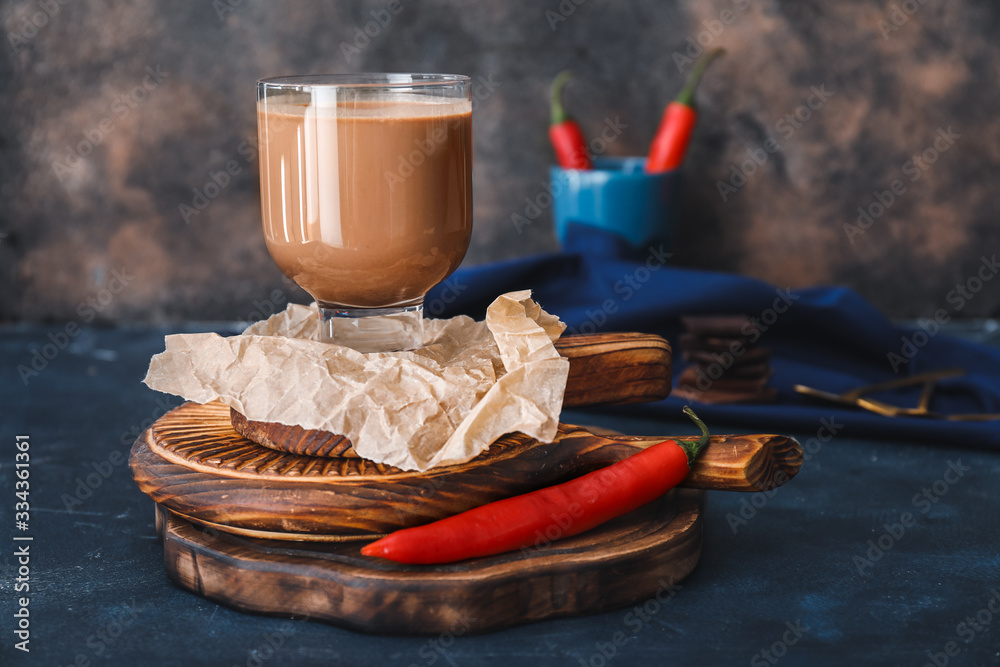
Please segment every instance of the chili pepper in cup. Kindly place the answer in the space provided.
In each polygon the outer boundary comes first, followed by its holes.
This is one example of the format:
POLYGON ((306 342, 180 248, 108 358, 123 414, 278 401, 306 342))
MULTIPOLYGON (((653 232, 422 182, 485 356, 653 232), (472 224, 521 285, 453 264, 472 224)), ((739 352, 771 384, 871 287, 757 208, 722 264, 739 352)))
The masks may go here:
POLYGON ((362 548, 360 553, 408 564, 439 564, 492 555, 535 545, 540 538, 548 542, 553 534, 561 538, 579 534, 655 500, 685 479, 698 455, 709 442, 709 430, 688 406, 683 410, 702 431, 696 442, 669 440, 654 445, 614 464, 561 484, 487 504, 423 526, 399 530, 362 548))
POLYGON ((551 124, 549 128, 549 137, 556 155, 558 165, 566 169, 590 169, 592 165, 585 138, 578 124, 566 113, 562 100, 562 91, 566 84, 572 77, 572 72, 567 70, 559 73, 553 81, 550 93, 551 115, 551 124))
POLYGON ((714 59, 724 53, 724 49, 718 48, 707 51, 697 61, 678 96, 666 107, 656 134, 651 144, 645 169, 648 174, 675 169, 682 164, 698 116, 694 98, 695 92, 705 70, 714 59))

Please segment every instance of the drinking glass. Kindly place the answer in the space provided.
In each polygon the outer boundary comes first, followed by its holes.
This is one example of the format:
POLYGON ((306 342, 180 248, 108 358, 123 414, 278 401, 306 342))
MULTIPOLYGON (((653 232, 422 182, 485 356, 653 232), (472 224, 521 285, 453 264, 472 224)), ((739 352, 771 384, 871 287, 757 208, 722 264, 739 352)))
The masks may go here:
POLYGON ((315 299, 322 313, 320 339, 365 352, 397 351, 418 348, 423 342, 422 311, 426 291, 449 276, 463 260, 472 234, 471 160, 472 156, 471 88, 468 76, 435 74, 336 74, 289 76, 259 80, 257 89, 263 231, 269 252, 280 269, 315 299))

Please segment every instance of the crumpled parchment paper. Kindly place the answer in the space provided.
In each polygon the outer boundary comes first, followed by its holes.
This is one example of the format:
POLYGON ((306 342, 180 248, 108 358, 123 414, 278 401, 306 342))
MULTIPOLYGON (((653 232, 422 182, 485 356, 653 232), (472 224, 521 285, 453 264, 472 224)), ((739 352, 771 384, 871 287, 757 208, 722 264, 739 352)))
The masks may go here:
POLYGON ((555 438, 570 363, 557 352, 553 343, 566 327, 531 299, 529 290, 503 294, 490 305, 484 323, 462 315, 448 320, 424 320, 424 347, 410 352, 363 353, 317 340, 320 315, 317 307, 292 304, 284 311, 251 326, 241 335, 225 337, 213 333, 168 335, 165 339, 165 351, 153 357, 144 381, 150 388, 201 403, 219 400, 255 421, 277 422, 341 434, 349 438, 359 456, 407 470, 420 470, 470 460, 505 433, 520 432, 545 443, 555 438))

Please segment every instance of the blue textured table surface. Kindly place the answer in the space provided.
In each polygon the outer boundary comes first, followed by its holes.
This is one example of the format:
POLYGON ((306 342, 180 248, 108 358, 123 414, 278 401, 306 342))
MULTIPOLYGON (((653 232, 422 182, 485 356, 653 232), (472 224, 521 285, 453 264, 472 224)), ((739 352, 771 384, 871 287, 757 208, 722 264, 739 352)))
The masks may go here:
MULTIPOLYGON (((708 493, 703 556, 694 573, 669 598, 594 616, 548 621, 481 636, 395 637, 362 635, 324 624, 245 614, 209 602, 174 586, 163 573, 162 552, 153 527, 153 503, 132 484, 126 456, 138 432, 179 400, 154 393, 140 383, 151 355, 162 350, 164 330, 83 330, 59 346, 61 328, 11 328, 0 332, 0 504, 3 527, 0 653, 2 665, 67 665, 513 665, 709 664, 792 665, 1000 665, 1000 452, 965 448, 961 442, 933 444, 853 438, 849 420, 818 420, 813 430, 794 434, 810 451, 801 473, 786 486, 766 494, 708 493), (15 527, 17 437, 30 444, 30 516, 27 531, 15 527), (30 654, 15 647, 21 597, 28 597, 30 654), (24 383, 15 369, 52 341, 44 367, 24 383), (29 546, 26 577, 16 551, 29 546)), ((638 436, 690 432, 681 421, 635 419, 622 410, 566 412, 564 421, 604 426, 638 436)), ((740 432, 728 425, 715 431, 740 432)))

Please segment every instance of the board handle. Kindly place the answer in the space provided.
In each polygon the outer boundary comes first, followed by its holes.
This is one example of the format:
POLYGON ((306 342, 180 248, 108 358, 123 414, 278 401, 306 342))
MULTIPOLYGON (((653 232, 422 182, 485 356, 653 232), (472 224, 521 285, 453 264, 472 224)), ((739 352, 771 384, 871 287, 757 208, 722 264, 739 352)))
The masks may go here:
POLYGON ((554 343, 561 355, 571 362, 563 404, 566 408, 658 401, 669 396, 671 385, 672 351, 669 342, 658 335, 639 333, 608 333, 604 334, 584 334, 563 336, 554 343))
MULTIPOLYGON (((681 486, 689 488, 749 492, 767 491, 783 485, 798 473, 803 461, 803 451, 799 442, 790 436, 770 434, 750 434, 746 435, 712 435, 708 446, 701 453, 681 486)), ((646 448, 669 439, 691 439, 691 435, 654 437, 610 435, 597 436, 580 427, 566 427, 570 432, 561 440, 561 446, 566 447, 576 454, 575 466, 591 469, 607 466, 646 448)))

